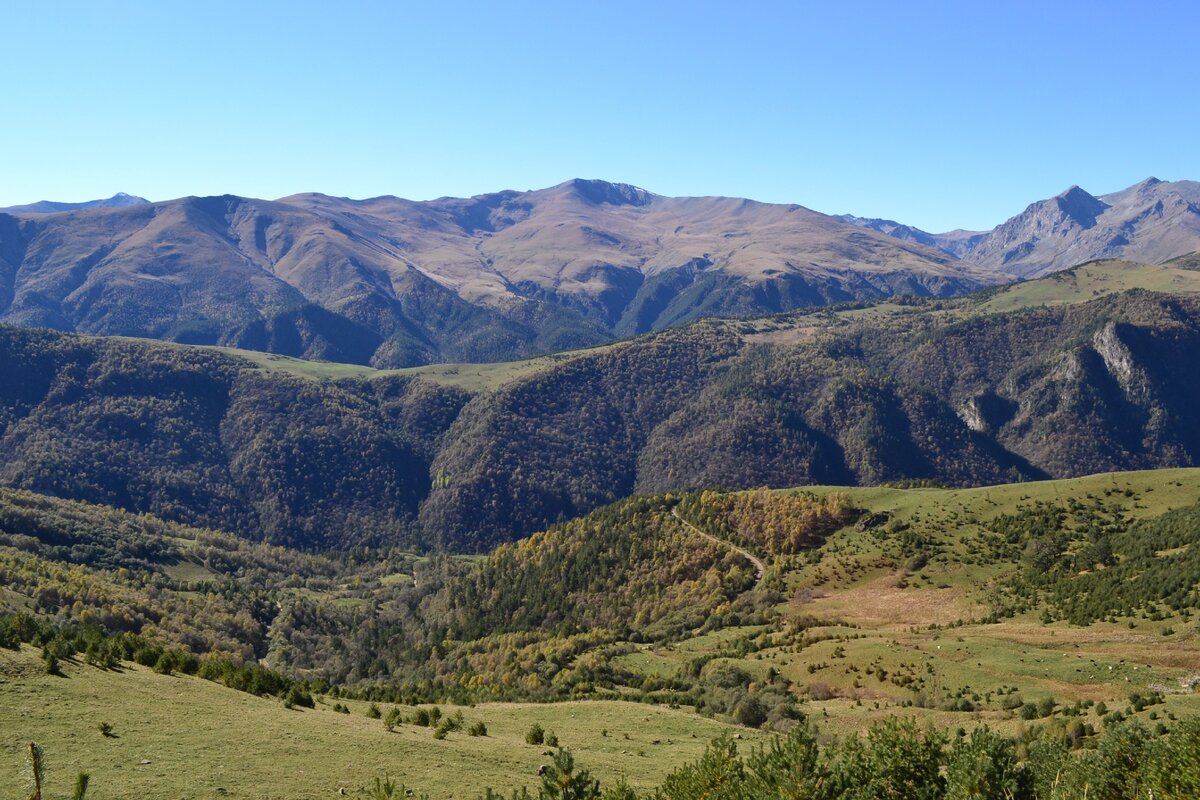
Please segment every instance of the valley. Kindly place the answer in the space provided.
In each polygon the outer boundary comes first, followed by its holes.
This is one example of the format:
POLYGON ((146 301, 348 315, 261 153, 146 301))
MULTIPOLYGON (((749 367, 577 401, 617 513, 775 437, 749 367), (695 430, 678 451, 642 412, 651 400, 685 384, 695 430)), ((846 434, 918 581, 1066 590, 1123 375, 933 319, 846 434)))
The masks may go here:
MULTIPOLYGON (((1200 506, 1200 470, 1181 468, 964 489, 817 486, 798 490, 694 493, 630 501, 477 559, 440 563, 401 553, 363 553, 362 558, 307 556, 61 501, 10 493, 0 498, 1 552, 8 609, 95 624, 109 608, 145 609, 200 591, 265 611, 258 634, 208 647, 266 653, 266 664, 305 679, 316 701, 311 709, 128 663, 106 670, 78 657, 62 661, 62 676, 46 675, 36 650, 3 651, 2 725, 29 729, 49 751, 103 779, 101 798, 171 783, 235 797, 318 797, 343 786, 361 790, 384 774, 433 797, 461 795, 466 770, 474 787, 531 785, 546 750, 520 740, 534 722, 553 732, 607 786, 621 775, 645 790, 700 754, 708 740, 733 724, 744 746, 757 740, 757 726, 780 731, 803 719, 824 737, 844 737, 897 715, 950 731, 984 725, 1017 738, 1044 731, 1083 744, 1127 718, 1167 729, 1199 711, 1192 688, 1200 671, 1193 614, 1200 608, 1192 543, 1200 506), (486 724, 486 737, 452 731, 442 739, 408 720, 416 702, 486 724), (1064 533, 1046 581, 1029 571, 1038 537, 1064 533), (236 733, 217 746, 205 725, 178 727, 184 716, 236 720, 236 733), (337 667, 347 646, 393 667, 375 675, 337 667), (375 628, 437 643, 430 651, 346 634, 375 628), (1114 580, 1084 592, 1100 604, 1079 607, 1070 585, 1116 570, 1114 580), (401 720, 392 731, 369 713, 372 702, 384 714, 398 706, 401 720), (756 582, 754 566, 730 547, 756 552, 767 572, 756 582), (1137 576, 1160 565, 1173 578, 1142 585, 1137 576), (317 752, 330 768, 309 778, 305 765, 317 752), (633 572, 608 572, 631 555, 640 551, 633 572), (332 651, 319 643, 322 629, 342 639, 332 651), (94 732, 101 720, 114 725, 117 740, 94 732), (702 548, 692 524, 717 540, 702 548), (1100 541, 1113 555, 1085 556, 1100 541), (1110 558, 1109 566, 1087 567, 1086 558, 1110 558)), ((175 605, 173 629, 126 611, 126 628, 185 643, 206 629, 231 631, 214 613, 175 605)))

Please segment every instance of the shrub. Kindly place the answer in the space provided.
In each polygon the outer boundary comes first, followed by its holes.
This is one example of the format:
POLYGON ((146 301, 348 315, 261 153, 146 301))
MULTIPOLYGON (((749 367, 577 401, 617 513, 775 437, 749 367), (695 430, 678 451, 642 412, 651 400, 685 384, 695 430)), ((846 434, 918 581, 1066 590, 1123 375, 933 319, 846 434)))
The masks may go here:
POLYGON ((297 686, 292 686, 285 695, 285 703, 288 707, 299 706, 307 708, 315 708, 315 703, 312 697, 308 692, 297 686))
POLYGON ((486 725, 481 721, 475 721, 468 727, 467 732, 469 736, 487 736, 488 734, 486 725))
POLYGON ((545 741, 545 732, 542 726, 535 722, 529 729, 525 736, 525 740, 528 744, 535 745, 542 745, 545 741))
POLYGON ((812 700, 817 701, 822 701, 829 700, 835 697, 835 693, 831 687, 824 683, 812 683, 809 688, 809 695, 812 700))
POLYGON ((98 726, 99 731, 105 738, 111 738, 115 736, 112 725, 106 722, 101 722, 98 726))
POLYGON ((401 724, 403 720, 403 715, 399 708, 393 706, 389 711, 384 720, 384 724, 387 731, 392 732, 398 724, 401 724))
POLYGON ((747 727, 760 728, 767 719, 767 712, 760 700, 753 696, 745 696, 735 707, 732 716, 736 722, 747 727))
POLYGON ((170 651, 163 651, 158 657, 153 666, 153 670, 157 673, 164 675, 172 675, 175 669, 175 659, 173 655, 170 651))
POLYGON ((1010 798, 1014 800, 1033 800, 1033 777, 1024 766, 1019 765, 1014 742, 986 728, 976 728, 970 736, 959 739, 949 756, 946 773, 946 800, 972 800, 976 798, 1010 798))
POLYGON ((551 731, 546 733, 544 742, 547 747, 557 748, 560 746, 558 736, 553 732, 551 731))
POLYGON ((379 719, 383 716, 381 710, 377 704, 371 703, 367 712, 367 717, 373 719, 379 719))

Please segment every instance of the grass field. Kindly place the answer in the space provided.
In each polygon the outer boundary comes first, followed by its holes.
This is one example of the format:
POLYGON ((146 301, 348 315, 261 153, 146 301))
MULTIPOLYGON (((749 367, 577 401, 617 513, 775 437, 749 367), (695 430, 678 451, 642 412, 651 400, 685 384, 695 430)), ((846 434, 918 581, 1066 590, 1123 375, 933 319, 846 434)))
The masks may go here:
POLYGON ((494 389, 507 383, 568 362, 581 357, 605 351, 614 345, 603 345, 597 347, 551 354, 514 361, 489 363, 458 363, 436 364, 399 369, 381 370, 359 365, 307 360, 259 352, 229 348, 215 348, 223 352, 243 358, 262 368, 317 380, 332 380, 350 378, 375 378, 389 376, 419 377, 439 384, 476 392, 494 389))
MULTIPOLYGON (((51 797, 65 796, 77 771, 92 774, 91 798, 243 798, 291 800, 336 797, 341 786, 354 796, 377 776, 388 775, 433 798, 473 798, 489 785, 501 789, 537 784, 536 769, 549 760, 548 747, 525 744, 524 734, 535 721, 554 733, 582 764, 607 783, 624 775, 632 786, 650 787, 675 767, 698 756, 707 742, 729 726, 683 711, 635 703, 603 701, 548 704, 485 704, 472 708, 442 707, 446 714, 461 710, 468 722, 484 721, 489 733, 483 738, 456 732, 438 742, 431 729, 405 724, 389 734, 380 720, 366 717, 367 703, 349 702, 352 714, 334 713, 330 702, 318 702, 316 709, 286 709, 280 701, 255 697, 193 677, 160 675, 138 666, 108 672, 81 664, 65 664, 63 677, 45 675, 34 649, 0 652, 0 787, 22 786, 25 744, 32 739, 46 748, 51 797), (116 737, 107 739, 97 730, 101 722, 112 724, 116 737)), ((746 742, 760 734, 738 729, 746 742)))

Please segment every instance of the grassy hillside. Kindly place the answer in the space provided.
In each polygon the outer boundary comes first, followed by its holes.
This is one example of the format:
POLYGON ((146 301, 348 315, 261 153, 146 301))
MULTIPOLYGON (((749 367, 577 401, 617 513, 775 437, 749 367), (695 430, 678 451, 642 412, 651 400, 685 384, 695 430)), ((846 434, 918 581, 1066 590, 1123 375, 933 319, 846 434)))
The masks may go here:
MULTIPOLYGON (((987 723, 1014 734, 1032 723, 1017 712, 1023 704, 1056 701, 1052 722, 1064 726, 1063 711, 1080 702, 1105 701, 1111 710, 1125 710, 1130 693, 1161 691, 1165 697, 1154 718, 1195 713, 1200 705, 1188 682, 1200 673, 1197 632, 1188 609, 1150 611, 1148 606, 1080 627, 1063 620, 1044 621, 1045 604, 1008 614, 998 594, 1024 569, 1020 558, 991 556, 980 547, 997 521, 1040 505, 1066 506, 1104 497, 1111 518, 1133 526, 1200 503, 1200 470, 1164 470, 961 490, 833 487, 813 489, 818 495, 835 491, 866 511, 862 522, 830 534, 817 549, 772 560, 772 575, 787 587, 778 625, 744 630, 756 645, 748 656, 721 650, 720 639, 738 636, 736 631, 640 648, 620 663, 649 675, 675 674, 699 654, 723 654, 760 679, 771 670, 785 677, 799 694, 812 699, 801 708, 831 731, 855 730, 896 713, 910 714, 941 727, 987 723), (789 619, 806 621, 802 641, 781 635, 789 619)), ((1103 715, 1092 708, 1079 717, 1099 729, 1103 715)))
POLYGON ((245 359, 267 371, 283 373, 292 376, 321 380, 366 379, 393 377, 420 378, 437 384, 475 393, 495 389, 502 385, 569 362, 587 354, 603 352, 613 345, 602 345, 595 347, 550 354, 514 361, 499 362, 434 364, 397 369, 376 369, 365 366, 327 361, 319 361, 233 348, 213 348, 218 351, 245 359))
MULTIPOLYGON (((82 664, 65 664, 61 676, 46 675, 34 650, 0 652, 0 786, 13 787, 24 783, 24 743, 33 739, 45 748, 49 761, 48 775, 53 796, 64 795, 77 770, 91 773, 93 790, 87 795, 102 800, 131 797, 227 797, 260 800, 304 800, 337 796, 341 786, 354 796, 380 776, 390 776, 431 797, 472 797, 488 786, 535 785, 538 766, 548 762, 547 747, 527 744, 524 735, 535 722, 555 734, 608 783, 624 775, 631 785, 644 788, 657 784, 671 769, 699 756, 706 744, 729 726, 682 711, 625 702, 537 704, 482 704, 472 708, 441 707, 448 714, 460 710, 468 722, 483 721, 488 735, 476 737, 458 731, 436 741, 430 728, 404 723, 389 733, 381 720, 367 717, 368 703, 346 700, 350 715, 332 711, 333 700, 318 702, 314 709, 286 709, 279 700, 256 697, 188 676, 165 676, 135 665, 109 672, 82 664), (101 721, 111 724, 115 737, 105 737, 97 730, 101 721)), ((743 732, 748 741, 758 734, 743 732)))

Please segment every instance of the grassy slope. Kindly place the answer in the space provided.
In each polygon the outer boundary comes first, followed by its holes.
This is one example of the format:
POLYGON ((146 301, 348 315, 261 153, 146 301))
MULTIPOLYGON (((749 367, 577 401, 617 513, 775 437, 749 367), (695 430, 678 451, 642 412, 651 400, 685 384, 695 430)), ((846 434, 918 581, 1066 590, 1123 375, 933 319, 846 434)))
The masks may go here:
POLYGON ((1148 291, 1189 294, 1200 294, 1200 273, 1170 265, 1153 265, 1115 260, 1108 260, 1088 263, 1043 279, 1015 284, 1005 288, 979 307, 979 311, 986 313, 997 313, 1035 306, 1068 304, 1088 301, 1100 296, 1137 288, 1148 291))
POLYGON ((0 652, 0 786, 21 786, 24 742, 35 739, 47 750, 52 796, 65 795, 75 771, 91 772, 95 800, 129 797, 218 797, 300 800, 332 797, 343 786, 353 795, 377 776, 388 775, 431 797, 473 797, 488 785, 501 788, 535 784, 537 766, 547 762, 546 747, 525 744, 523 735, 534 721, 553 731, 599 777, 609 782, 624 774, 632 786, 651 787, 676 766, 699 755, 705 744, 727 726, 686 712, 633 703, 488 704, 461 709, 468 722, 482 719, 489 729, 487 738, 452 732, 445 741, 434 740, 431 729, 404 724, 388 734, 381 721, 366 717, 366 703, 350 702, 352 714, 339 714, 320 702, 315 710, 285 709, 278 700, 259 698, 187 676, 163 676, 137 666, 110 673, 81 664, 65 664, 65 678, 45 675, 34 650, 26 647, 21 653, 0 652), (103 738, 96 727, 103 721, 111 724, 118 738, 103 738))
MULTIPOLYGON (((1106 701, 1110 709, 1125 709, 1130 692, 1147 692, 1153 684, 1179 688, 1181 680, 1200 674, 1200 631, 1175 619, 1095 624, 1083 629, 1062 623, 1043 625, 1031 614, 992 624, 973 624, 933 631, 927 627, 977 619, 988 613, 984 600, 987 582, 1012 566, 934 562, 916 574, 873 566, 881 551, 872 536, 847 527, 827 540, 820 565, 805 565, 786 574, 794 598, 783 608, 790 617, 812 616, 825 622, 809 634, 845 638, 813 643, 798 652, 772 647, 742 659, 741 666, 759 677, 772 667, 792 680, 801 692, 821 683, 839 696, 803 706, 826 731, 837 734, 862 729, 875 720, 901 712, 941 727, 971 727, 982 721, 1013 733, 1031 724, 997 708, 969 713, 899 706, 913 693, 864 672, 868 665, 882 666, 889 674, 929 675, 931 700, 943 700, 963 688, 982 693, 1012 686, 1028 702, 1052 695, 1062 704, 1081 700, 1106 701), (1176 634, 1161 635, 1170 626, 1176 634)), ((955 490, 872 487, 805 487, 804 492, 848 491, 858 506, 891 514, 894 520, 939 538, 951 560, 965 553, 981 522, 1038 501, 1057 502, 1110 492, 1132 517, 1153 517, 1171 509, 1200 502, 1200 468, 1105 474, 1076 479, 955 490)), ((650 674, 669 675, 689 659, 704 653, 719 653, 735 631, 723 631, 676 644, 642 649, 621 659, 626 666, 650 674)), ((1139 715, 1146 722, 1151 711, 1181 715, 1200 712, 1200 694, 1180 693, 1139 715)), ((1083 719, 1100 728, 1095 711, 1083 719)))
POLYGON ((471 392, 478 392, 496 388, 504 384, 566 363, 579 357, 604 351, 614 345, 603 345, 595 347, 507 362, 460 364, 456 363, 438 364, 390 370, 379 370, 364 366, 322 361, 313 361, 253 351, 228 348, 213 348, 246 359, 262 368, 283 372, 300 377, 322 380, 332 380, 350 378, 374 378, 390 376, 418 377, 471 392))
POLYGON ((811 338, 820 331, 850 323, 878 324, 901 318, 929 315, 944 323, 952 323, 974 317, 1005 313, 1040 307, 1086 303, 1099 297, 1134 290, 1178 294, 1200 294, 1200 272, 1184 267, 1192 262, 1186 257, 1164 265, 1152 265, 1116 260, 1095 261, 1036 280, 1011 283, 952 300, 940 301, 937 308, 884 301, 863 307, 833 311, 811 310, 738 323, 750 341, 792 344, 811 338))

